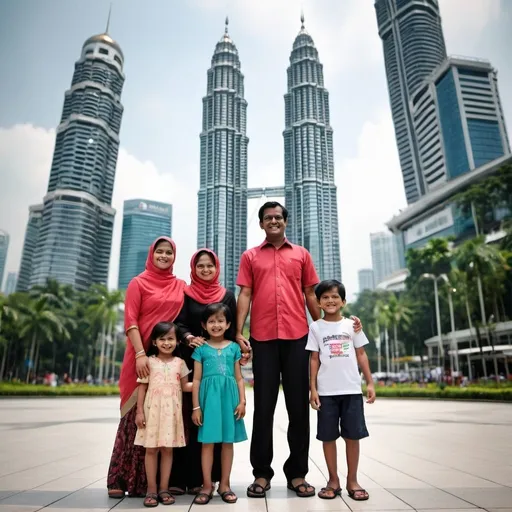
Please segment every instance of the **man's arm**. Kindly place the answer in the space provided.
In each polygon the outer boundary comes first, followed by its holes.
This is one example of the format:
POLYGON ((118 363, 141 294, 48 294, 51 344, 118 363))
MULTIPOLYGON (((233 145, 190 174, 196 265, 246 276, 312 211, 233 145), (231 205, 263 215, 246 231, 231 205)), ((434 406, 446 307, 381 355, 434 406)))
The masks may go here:
POLYGON ((367 403, 373 403, 375 400, 375 392, 373 380, 370 369, 369 362, 366 352, 363 346, 356 349, 356 354, 358 365, 362 372, 365 380, 367 384, 367 403))
POLYGON ((252 292, 252 289, 248 287, 242 286, 238 297, 237 308, 236 331, 236 340, 239 344, 242 352, 246 352, 250 351, 250 343, 243 335, 243 328, 249 312, 252 292))
POLYGON ((315 286, 311 286, 304 289, 304 293, 306 301, 307 308, 311 316, 313 321, 315 321, 321 318, 321 312, 315 293, 315 286))

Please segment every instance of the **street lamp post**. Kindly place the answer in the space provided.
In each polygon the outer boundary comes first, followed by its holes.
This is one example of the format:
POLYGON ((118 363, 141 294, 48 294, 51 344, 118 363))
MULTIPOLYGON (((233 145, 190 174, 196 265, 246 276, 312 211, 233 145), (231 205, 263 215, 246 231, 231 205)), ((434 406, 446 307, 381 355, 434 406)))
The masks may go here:
POLYGON ((450 315, 451 327, 451 344, 452 356, 450 357, 451 367, 452 373, 455 360, 455 371, 459 373, 459 360, 458 345, 456 340, 455 329, 454 310, 453 305, 452 292, 456 292, 456 289, 452 289, 448 282, 448 299, 450 315))
POLYGON ((434 283, 435 300, 436 320, 438 336, 438 353, 438 366, 441 367, 441 363, 443 359, 444 355, 444 349, 442 339, 441 324, 439 303, 438 284, 437 282, 440 276, 435 276, 434 274, 426 273, 420 276, 425 279, 431 279, 434 283))

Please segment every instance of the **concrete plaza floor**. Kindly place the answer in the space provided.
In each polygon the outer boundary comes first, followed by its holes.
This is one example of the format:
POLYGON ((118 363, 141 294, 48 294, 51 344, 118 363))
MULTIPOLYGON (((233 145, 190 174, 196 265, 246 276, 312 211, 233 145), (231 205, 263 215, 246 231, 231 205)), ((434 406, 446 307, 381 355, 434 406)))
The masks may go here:
MULTIPOLYGON (((284 403, 281 396, 276 414, 275 429, 275 477, 266 499, 247 499, 244 488, 252 481, 248 442, 236 446, 232 479, 233 487, 240 497, 236 505, 225 505, 217 495, 204 511, 296 512, 345 511, 407 511, 512 511, 512 405, 507 404, 380 399, 366 409, 370 438, 361 443, 360 483, 370 492, 370 501, 356 502, 350 499, 344 490, 341 498, 326 502, 318 498, 300 499, 287 490, 281 468, 287 454, 286 430, 287 418, 284 403)), ((106 492, 106 473, 118 420, 118 398, 0 399, 0 512, 64 512, 146 510, 139 498, 109 499, 106 492)), ((309 480, 318 490, 325 484, 326 470, 320 443, 315 440, 316 416, 311 412, 312 431, 309 480)), ((199 505, 192 506, 192 497, 178 497, 171 511, 201 510, 199 505)), ((246 424, 250 433, 252 420, 252 394, 248 393, 248 416, 246 424)), ((339 458, 341 475, 345 474, 344 450, 340 443, 339 458)))

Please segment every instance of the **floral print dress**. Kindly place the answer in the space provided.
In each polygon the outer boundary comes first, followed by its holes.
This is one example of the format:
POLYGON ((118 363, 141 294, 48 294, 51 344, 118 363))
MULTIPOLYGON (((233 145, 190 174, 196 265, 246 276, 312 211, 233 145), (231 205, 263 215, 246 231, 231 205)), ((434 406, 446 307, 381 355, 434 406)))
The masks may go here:
POLYGON ((171 361, 165 362, 156 357, 151 357, 149 360, 150 368, 149 378, 137 379, 138 383, 149 383, 144 403, 145 427, 137 430, 134 444, 143 446, 147 448, 168 447, 176 448, 186 446, 182 409, 182 396, 181 379, 190 373, 184 360, 175 356, 171 361))

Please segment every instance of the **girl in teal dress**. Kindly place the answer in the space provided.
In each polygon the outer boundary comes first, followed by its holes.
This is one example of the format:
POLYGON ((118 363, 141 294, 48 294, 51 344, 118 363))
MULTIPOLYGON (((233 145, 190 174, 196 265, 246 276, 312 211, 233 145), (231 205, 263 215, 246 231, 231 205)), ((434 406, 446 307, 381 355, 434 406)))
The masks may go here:
POLYGON ((225 339, 224 335, 230 326, 231 316, 229 308, 224 303, 215 303, 206 307, 202 317, 202 325, 209 338, 204 344, 196 348, 192 355, 194 362, 194 375, 192 391, 193 408, 192 421, 199 427, 198 441, 202 443, 202 451, 203 491, 197 494, 193 502, 199 505, 207 504, 213 498, 213 491, 204 492, 213 488, 211 479, 214 443, 222 443, 222 469, 218 492, 225 503, 236 503, 237 497, 230 487, 230 476, 234 454, 233 443, 248 440, 243 420, 245 413, 245 387, 240 367, 241 351, 237 343, 225 339))

